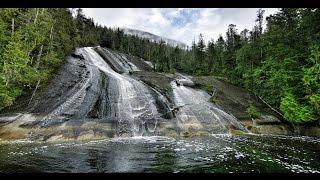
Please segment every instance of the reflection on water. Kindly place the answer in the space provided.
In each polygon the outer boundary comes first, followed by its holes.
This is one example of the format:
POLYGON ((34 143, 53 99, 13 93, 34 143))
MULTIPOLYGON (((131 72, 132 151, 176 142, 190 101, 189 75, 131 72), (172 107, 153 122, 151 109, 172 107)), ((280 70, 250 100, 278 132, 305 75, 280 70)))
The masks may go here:
POLYGON ((109 140, 99 141, 93 141, 85 143, 62 143, 58 144, 40 143, 20 142, 0 144, 0 172, 170 172, 174 173, 179 172, 316 172, 320 173, 320 139, 304 137, 267 136, 259 135, 245 136, 213 135, 215 136, 201 139, 182 139, 178 140, 162 137, 149 137, 117 138, 109 140))

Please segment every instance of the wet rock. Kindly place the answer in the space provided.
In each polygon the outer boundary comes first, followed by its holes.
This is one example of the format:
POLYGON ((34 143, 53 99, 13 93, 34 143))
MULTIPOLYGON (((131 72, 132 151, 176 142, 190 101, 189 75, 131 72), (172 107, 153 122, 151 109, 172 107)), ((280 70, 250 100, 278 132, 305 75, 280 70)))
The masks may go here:
POLYGON ((296 135, 300 135, 316 137, 320 137, 320 126, 318 125, 295 125, 293 126, 294 130, 294 134, 296 135))
POLYGON ((282 122, 279 119, 274 116, 270 115, 262 115, 261 117, 256 119, 252 119, 254 127, 256 125, 271 124, 279 124, 282 122))
POLYGON ((71 56, 75 58, 78 58, 83 60, 84 58, 82 54, 80 54, 72 53, 71 56))
POLYGON ((179 137, 179 132, 182 130, 174 123, 176 122, 172 120, 168 120, 164 119, 162 120, 160 120, 157 125, 157 132, 156 132, 158 136, 164 136, 175 137, 179 137))
POLYGON ((166 74, 156 72, 146 71, 136 71, 138 72, 133 72, 133 76, 147 84, 149 86, 150 86, 158 91, 167 98, 170 103, 173 103, 173 98, 172 89, 170 84, 173 79, 173 76, 171 76, 171 77, 166 74))
POLYGON ((177 79, 176 82, 176 84, 180 86, 180 85, 184 86, 193 87, 194 85, 194 83, 192 81, 184 79, 177 79))
POLYGON ((215 100, 215 104, 217 105, 225 111, 232 114, 241 121, 244 120, 251 119, 250 115, 246 111, 250 104, 254 105, 261 113, 267 116, 260 120, 264 122, 269 120, 274 121, 277 120, 270 120, 276 118, 281 119, 278 115, 265 104, 257 97, 255 95, 244 89, 233 85, 222 78, 211 76, 201 76, 192 78, 195 84, 195 87, 198 87, 204 90, 209 91, 213 94, 213 99, 215 100))
POLYGON ((146 61, 141 58, 141 60, 142 60, 147 64, 153 69, 154 69, 154 66, 152 62, 148 61, 146 61))
POLYGON ((28 128, 24 128, 23 126, 20 126, 25 123, 36 121, 36 117, 31 114, 21 114, 17 119, 16 117, 15 121, 8 123, 5 124, 0 127, 0 138, 6 140, 12 140, 25 139, 29 138, 32 129, 28 128))
POLYGON ((318 126, 314 127, 310 127, 306 129, 304 135, 307 136, 320 137, 320 127, 318 126))
POLYGON ((84 68, 86 68, 86 65, 84 64, 79 64, 79 67, 84 68))
POLYGON ((253 133, 258 134, 265 134, 282 135, 291 135, 292 133, 289 126, 285 125, 260 125, 258 126, 254 126, 249 130, 253 133))
POLYGON ((77 140, 82 141, 87 141, 99 139, 107 139, 106 137, 100 136, 96 136, 93 130, 89 130, 91 131, 81 132, 81 133, 77 138, 77 140))
POLYGON ((20 118, 23 114, 21 113, 14 113, 12 114, 2 114, 0 117, 0 123, 9 123, 14 121, 20 118))
POLYGON ((193 78, 190 76, 179 73, 174 74, 176 75, 175 83, 179 86, 183 86, 194 87, 195 85, 195 84, 191 79, 193 78))
POLYGON ((237 136, 248 134, 243 132, 244 131, 240 131, 235 129, 231 129, 229 130, 230 134, 235 135, 239 135, 237 136))
POLYGON ((50 142, 56 142, 54 143, 58 142, 63 142, 72 140, 70 139, 65 138, 63 135, 54 135, 56 136, 52 136, 45 141, 50 142))

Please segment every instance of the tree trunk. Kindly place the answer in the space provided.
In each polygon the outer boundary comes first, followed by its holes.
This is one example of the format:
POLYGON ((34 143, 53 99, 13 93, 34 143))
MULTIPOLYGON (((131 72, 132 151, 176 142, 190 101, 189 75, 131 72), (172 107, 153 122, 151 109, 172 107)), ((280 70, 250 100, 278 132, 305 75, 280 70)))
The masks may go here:
POLYGON ((5 64, 8 64, 4 62, 3 67, 3 69, 5 77, 5 85, 8 86, 9 82, 8 82, 10 78, 10 77, 9 73, 7 69, 7 65, 5 64))
POLYGON ((35 94, 37 89, 38 89, 40 83, 40 79, 39 79, 36 86, 30 99, 28 104, 29 106, 35 94))
POLYGON ((27 25, 30 24, 31 20, 32 17, 30 16, 27 21, 27 25))
POLYGON ((45 9, 46 8, 42 8, 40 15, 41 14, 42 15, 45 9))
POLYGON ((52 36, 53 31, 53 26, 52 24, 50 32, 50 36, 49 37, 51 41, 50 41, 48 49, 47 54, 51 51, 52 43, 53 34, 52 36))
POLYGON ((50 39, 52 39, 53 35, 52 36, 53 30, 53 24, 50 31, 50 37, 49 35, 50 39))
MULTIPOLYGON (((253 92, 254 87, 253 89, 253 79, 254 81, 253 76, 250 77, 252 77, 251 80, 251 89, 253 92)), ((253 60, 251 60, 251 73, 253 73, 253 60)))
POLYGON ((260 64, 262 61, 262 47, 260 47, 260 64))
POLYGON ((12 36, 14 33, 14 18, 12 18, 12 36))
POLYGON ((38 7, 37 10, 36 15, 34 21, 34 25, 36 23, 39 11, 38 7))
POLYGON ((33 62, 33 58, 35 57, 31 57, 30 64, 31 66, 33 62))
POLYGON ((267 106, 278 114, 282 117, 284 116, 278 111, 270 105, 260 97, 256 95, 261 101, 267 105, 267 106))
POLYGON ((38 69, 40 61, 41 55, 42 55, 43 45, 41 45, 41 47, 39 51, 39 53, 37 59, 36 65, 36 69, 38 69))

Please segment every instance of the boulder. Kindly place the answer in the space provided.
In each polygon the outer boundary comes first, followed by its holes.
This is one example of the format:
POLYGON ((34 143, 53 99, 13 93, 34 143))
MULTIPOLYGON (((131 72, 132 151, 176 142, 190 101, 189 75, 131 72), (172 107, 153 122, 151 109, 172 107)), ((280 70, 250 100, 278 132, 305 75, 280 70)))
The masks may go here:
POLYGON ((195 86, 194 85, 194 84, 191 80, 185 79, 177 79, 176 81, 177 85, 181 85, 191 87, 195 86))

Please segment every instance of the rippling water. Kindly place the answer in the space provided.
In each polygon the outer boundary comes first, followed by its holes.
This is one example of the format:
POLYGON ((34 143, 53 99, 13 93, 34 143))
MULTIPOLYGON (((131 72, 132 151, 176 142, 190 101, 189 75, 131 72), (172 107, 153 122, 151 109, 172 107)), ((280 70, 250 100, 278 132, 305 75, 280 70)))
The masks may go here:
POLYGON ((267 136, 261 135, 243 136, 215 135, 207 138, 197 139, 178 139, 178 140, 162 137, 144 137, 122 138, 99 141, 93 141, 85 143, 63 143, 57 144, 24 142, 4 143, 0 144, 0 172, 170 172, 174 173, 185 172, 224 172, 222 173, 242 172, 320 172, 320 139, 304 137, 267 136))

